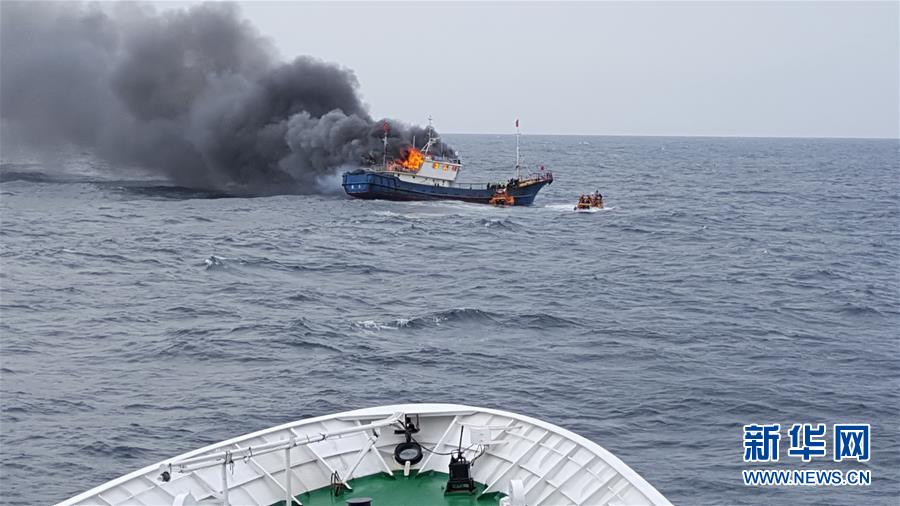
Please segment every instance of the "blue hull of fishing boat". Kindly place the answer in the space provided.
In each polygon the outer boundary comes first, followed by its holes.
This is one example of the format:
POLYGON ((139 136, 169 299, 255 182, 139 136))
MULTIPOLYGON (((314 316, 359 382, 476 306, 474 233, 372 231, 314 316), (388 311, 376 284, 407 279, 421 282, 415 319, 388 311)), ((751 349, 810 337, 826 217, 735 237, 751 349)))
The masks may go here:
MULTIPOLYGON (((447 186, 417 183, 403 180, 395 175, 362 170, 342 174, 342 185, 346 193, 354 198, 405 201, 438 200, 456 200, 476 203, 489 204, 498 187, 493 185, 457 183, 447 186)), ((540 190, 546 185, 552 183, 552 176, 524 182, 520 185, 508 185, 505 191, 514 198, 514 205, 531 205, 540 190)))

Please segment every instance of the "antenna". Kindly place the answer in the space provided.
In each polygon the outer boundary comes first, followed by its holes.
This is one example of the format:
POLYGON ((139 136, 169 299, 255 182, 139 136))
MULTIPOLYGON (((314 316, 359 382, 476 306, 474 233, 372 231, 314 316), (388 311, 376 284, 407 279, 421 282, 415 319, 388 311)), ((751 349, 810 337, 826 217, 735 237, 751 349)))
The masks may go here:
POLYGON ((519 119, 517 118, 515 123, 516 127, 516 163, 515 167, 516 173, 516 179, 518 180, 520 176, 520 167, 519 144, 519 138, 520 134, 519 127, 519 119))
POLYGON ((430 150, 434 143, 440 139, 434 136, 434 129, 432 125, 432 115, 427 116, 428 122, 428 126, 426 129, 427 141, 422 150, 426 155, 430 154, 430 150))

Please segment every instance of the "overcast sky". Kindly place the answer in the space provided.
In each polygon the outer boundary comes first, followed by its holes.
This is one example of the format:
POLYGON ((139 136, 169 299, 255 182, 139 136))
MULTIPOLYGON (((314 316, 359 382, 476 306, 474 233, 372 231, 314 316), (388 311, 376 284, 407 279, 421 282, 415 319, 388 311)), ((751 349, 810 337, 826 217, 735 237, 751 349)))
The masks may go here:
POLYGON ((900 137, 900 8, 897 2, 869 3, 784 2, 554 3, 355 3, 243 2, 242 11, 274 43, 285 59, 306 53, 353 68, 361 82, 361 93, 373 114, 422 124, 429 113, 443 132, 510 132, 518 116, 526 133, 571 134, 872 137, 900 137))

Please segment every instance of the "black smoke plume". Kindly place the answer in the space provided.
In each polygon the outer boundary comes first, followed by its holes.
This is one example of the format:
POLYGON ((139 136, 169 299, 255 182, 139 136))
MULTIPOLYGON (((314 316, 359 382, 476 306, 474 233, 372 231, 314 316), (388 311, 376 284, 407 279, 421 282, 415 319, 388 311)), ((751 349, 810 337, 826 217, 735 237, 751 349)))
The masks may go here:
MULTIPOLYGON (((179 186, 238 194, 299 193, 315 191, 317 180, 368 157, 381 161, 383 121, 371 118, 358 94, 359 83, 351 70, 304 55, 288 63, 282 62, 267 39, 261 36, 230 3, 203 4, 183 10, 156 11, 152 6, 132 3, 96 4, 2 1, 0 5, 0 116, 3 132, 0 148, 9 142, 23 143, 40 151, 72 144, 113 165, 164 176, 179 186)), ((389 119, 389 157, 400 156, 414 136, 420 144, 425 130, 389 119)))

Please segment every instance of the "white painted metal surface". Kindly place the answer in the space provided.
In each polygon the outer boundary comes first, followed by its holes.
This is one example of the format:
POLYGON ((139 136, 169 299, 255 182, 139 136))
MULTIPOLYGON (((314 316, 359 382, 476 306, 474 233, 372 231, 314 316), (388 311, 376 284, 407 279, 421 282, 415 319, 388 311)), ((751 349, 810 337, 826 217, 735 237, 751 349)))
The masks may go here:
POLYGON ((404 181, 414 183, 435 186, 442 186, 447 187, 451 186, 452 181, 419 176, 415 174, 399 173, 398 178, 404 181))
MULTIPOLYGON (((463 448, 470 447, 470 457, 484 450, 472 467, 473 479, 488 486, 484 493, 502 492, 529 506, 552 505, 670 505, 662 495, 623 462, 593 442, 550 423, 503 411, 450 404, 406 404, 363 409, 297 421, 218 443, 146 467, 64 501, 61 505, 152 505, 195 504, 268 505, 298 494, 330 485, 334 474, 347 485, 352 478, 404 470, 392 457, 395 446, 406 439, 393 431, 406 415, 418 422, 420 431, 413 436, 422 446, 444 454, 458 446, 461 432, 463 448), (169 482, 159 479, 163 471, 171 473, 169 482)), ((447 472, 450 456, 427 452, 421 462, 412 466, 412 470, 447 472)))
POLYGON ((417 176, 427 178, 450 181, 454 181, 461 170, 461 165, 447 161, 441 161, 426 157, 425 161, 416 173, 417 176))

